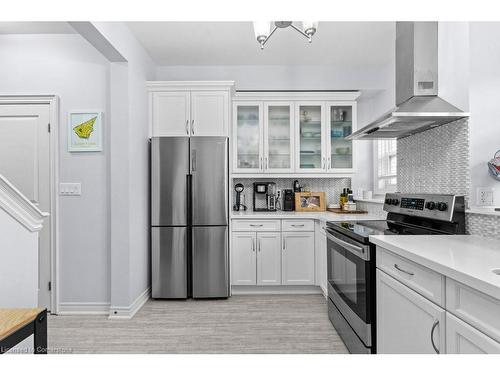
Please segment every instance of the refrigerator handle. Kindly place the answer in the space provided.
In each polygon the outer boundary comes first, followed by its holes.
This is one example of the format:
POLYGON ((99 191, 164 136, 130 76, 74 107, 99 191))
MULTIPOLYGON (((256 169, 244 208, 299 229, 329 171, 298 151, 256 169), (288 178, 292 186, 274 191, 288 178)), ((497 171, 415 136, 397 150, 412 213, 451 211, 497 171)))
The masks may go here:
POLYGON ((191 172, 195 172, 196 170, 196 151, 197 150, 193 149, 191 151, 191 172))

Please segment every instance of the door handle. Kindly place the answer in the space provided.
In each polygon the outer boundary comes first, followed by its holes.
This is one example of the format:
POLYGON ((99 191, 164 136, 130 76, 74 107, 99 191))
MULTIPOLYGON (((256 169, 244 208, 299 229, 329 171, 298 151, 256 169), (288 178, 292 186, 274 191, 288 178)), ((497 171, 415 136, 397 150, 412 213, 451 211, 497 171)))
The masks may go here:
POLYGON ((250 224, 251 227, 261 227, 264 225, 262 224, 250 224))
POLYGON ((194 123, 194 119, 192 119, 191 126, 191 131, 193 135, 195 134, 194 123))
POLYGON ((255 252, 255 239, 252 239, 252 251, 255 252))
POLYGON ((321 169, 325 169, 325 157, 322 157, 322 165, 321 169))
POLYGON ((282 248, 284 252, 286 248, 286 240, 283 236, 283 240, 282 243, 283 241, 282 248))
POLYGON ((295 227, 304 227, 304 224, 293 224, 290 226, 295 227))
POLYGON ((267 157, 264 158, 265 162, 264 163, 265 169, 268 169, 269 168, 268 159, 267 157))
POLYGON ((434 342, 434 332, 436 328, 439 324, 439 320, 436 319, 432 326, 430 335, 431 337, 431 343, 433 348, 437 354, 440 354, 440 352, 438 348, 436 346, 434 342))
POLYGON ((331 169, 332 168, 331 157, 328 157, 327 161, 328 159, 327 165, 328 169, 331 169))
POLYGON ((261 252, 261 239, 258 239, 258 252, 261 252))
POLYGON ((186 130, 186 134, 189 135, 189 120, 186 120, 186 127, 185 125, 186 130))
POLYGON ((396 264, 394 264, 394 268, 395 268, 399 271, 409 275, 412 276, 414 276, 414 273, 403 269, 401 268, 396 264))
POLYGON ((264 158, 260 157, 260 160, 259 169, 263 169, 262 159, 264 158))

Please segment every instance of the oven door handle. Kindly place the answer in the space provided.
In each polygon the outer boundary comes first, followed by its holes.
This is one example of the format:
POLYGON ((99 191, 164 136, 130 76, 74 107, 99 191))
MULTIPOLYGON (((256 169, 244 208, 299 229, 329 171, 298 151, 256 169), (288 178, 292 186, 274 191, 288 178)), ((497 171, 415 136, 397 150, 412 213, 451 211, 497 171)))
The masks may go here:
POLYGON ((333 235, 328 231, 327 232, 327 238, 341 246, 355 255, 365 260, 369 260, 369 252, 366 248, 354 245, 338 238, 333 235))

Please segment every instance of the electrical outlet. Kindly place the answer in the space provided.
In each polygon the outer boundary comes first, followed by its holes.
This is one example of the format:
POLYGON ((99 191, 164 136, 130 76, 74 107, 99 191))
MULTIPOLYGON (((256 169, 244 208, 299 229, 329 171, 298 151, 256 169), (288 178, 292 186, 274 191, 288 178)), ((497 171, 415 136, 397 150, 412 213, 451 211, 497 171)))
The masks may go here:
POLYGON ((60 183, 60 195, 63 196, 80 196, 81 194, 81 184, 79 183, 60 183))
POLYGON ((494 188, 480 187, 478 187, 476 191, 477 191, 477 195, 476 202, 477 206, 493 206, 494 202, 494 188))

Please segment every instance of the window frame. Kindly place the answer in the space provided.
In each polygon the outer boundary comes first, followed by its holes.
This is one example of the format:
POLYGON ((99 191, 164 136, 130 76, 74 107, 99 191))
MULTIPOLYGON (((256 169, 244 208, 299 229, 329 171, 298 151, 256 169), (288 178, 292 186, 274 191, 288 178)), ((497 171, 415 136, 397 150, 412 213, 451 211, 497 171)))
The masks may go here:
MULTIPOLYGON (((396 173, 383 176, 379 176, 379 158, 378 154, 380 141, 388 141, 393 139, 381 139, 379 140, 374 140, 373 145, 373 190, 375 195, 384 195, 387 193, 395 192, 397 189, 397 166, 396 169, 396 173), (385 186, 385 188, 379 188, 379 181, 382 179, 391 179, 396 177, 396 184, 390 184, 385 186)), ((397 143, 396 148, 393 154, 388 154, 388 156, 396 156, 396 166, 397 164, 397 143)))

